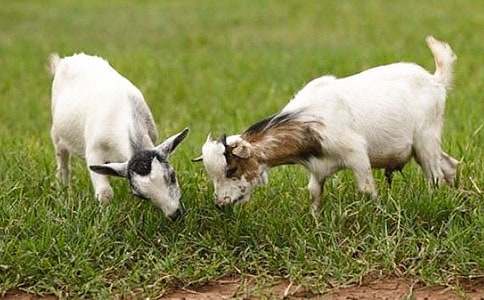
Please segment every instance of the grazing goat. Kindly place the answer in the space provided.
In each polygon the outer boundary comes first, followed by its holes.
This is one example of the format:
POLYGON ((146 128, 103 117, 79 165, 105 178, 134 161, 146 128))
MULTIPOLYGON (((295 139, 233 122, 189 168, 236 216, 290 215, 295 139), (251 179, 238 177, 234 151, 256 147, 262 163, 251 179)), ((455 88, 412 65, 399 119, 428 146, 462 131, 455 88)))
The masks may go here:
POLYGON ((55 150, 57 165, 57 176, 65 185, 69 181, 69 157, 71 153, 78 155, 86 160, 96 197, 101 203, 109 202, 113 194, 107 175, 127 178, 133 194, 145 199, 149 199, 169 217, 175 219, 182 215, 181 193, 174 170, 167 161, 169 156, 187 135, 188 128, 169 138, 157 146, 153 145, 157 139, 157 130, 151 113, 140 91, 128 80, 111 67, 108 62, 101 58, 82 54, 78 54, 60 59, 58 55, 52 54, 50 58, 50 71, 54 77, 52 88, 52 122, 51 135, 55 150))
POLYGON ((320 206, 320 198, 326 178, 343 168, 350 168, 355 175, 358 189, 375 197, 377 194, 371 168, 384 168, 389 181, 394 170, 401 170, 413 156, 419 164, 428 180, 434 184, 453 183, 458 161, 441 150, 441 135, 446 94, 451 84, 453 64, 456 58, 449 45, 427 36, 426 42, 433 54, 436 66, 436 74, 431 74, 418 65, 411 63, 397 63, 373 68, 352 76, 337 79, 333 76, 324 76, 310 82, 277 114, 253 125, 240 135, 229 136, 214 140, 209 136, 202 149, 202 155, 193 161, 202 160, 209 176, 214 184, 217 205, 248 201, 253 188, 267 182, 267 170, 272 167, 288 164, 301 164, 311 172, 308 187, 313 201, 312 208, 316 211, 320 206))

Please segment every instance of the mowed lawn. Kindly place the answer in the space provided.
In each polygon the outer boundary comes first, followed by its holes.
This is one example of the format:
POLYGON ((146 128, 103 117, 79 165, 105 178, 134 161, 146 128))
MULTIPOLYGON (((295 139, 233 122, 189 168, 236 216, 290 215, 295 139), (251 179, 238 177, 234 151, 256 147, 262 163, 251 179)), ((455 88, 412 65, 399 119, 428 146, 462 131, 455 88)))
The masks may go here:
POLYGON ((333 285, 355 282, 369 275, 408 277, 431 284, 451 282, 484 274, 484 156, 484 67, 484 1, 175 1, 3 1, 0 7, 0 294, 13 289, 71 297, 103 298, 117 295, 151 297, 162 295, 170 288, 202 283, 228 275, 254 275, 257 282, 267 282, 282 277, 320 292, 333 285), (461 161, 456 188, 429 189, 416 163, 409 164, 388 189, 381 171, 374 171, 380 198, 372 200, 356 192, 351 172, 340 172, 327 182, 321 214, 316 218, 311 217, 306 172, 300 166, 282 167, 271 171, 269 185, 258 189, 249 203, 222 212, 213 205, 212 187, 201 165, 189 160, 198 155, 207 134, 238 133, 260 119, 276 112, 309 80, 323 74, 346 76, 373 66, 400 61, 415 62, 434 72, 434 61, 423 39, 429 33, 450 43, 459 58, 455 68, 455 85, 448 97, 442 148, 461 161), (63 56, 79 52, 99 55, 108 59, 113 66, 140 88, 151 108, 162 139, 189 125, 192 132, 172 158, 183 190, 183 200, 189 211, 182 222, 171 222, 149 203, 133 197, 123 179, 112 180, 116 196, 111 204, 103 207, 94 198, 88 175, 82 160, 74 159, 71 186, 63 189, 56 181, 54 155, 49 136, 51 79, 46 68, 48 54, 55 51, 63 56))

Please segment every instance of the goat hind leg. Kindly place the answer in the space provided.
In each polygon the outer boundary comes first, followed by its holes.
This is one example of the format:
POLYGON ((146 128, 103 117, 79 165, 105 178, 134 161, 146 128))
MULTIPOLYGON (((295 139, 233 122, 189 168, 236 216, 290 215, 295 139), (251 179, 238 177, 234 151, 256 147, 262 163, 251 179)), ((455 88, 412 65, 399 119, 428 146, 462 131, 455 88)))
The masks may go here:
POLYGON ((394 173, 393 169, 389 169, 387 168, 384 173, 385 177, 386 180, 389 187, 391 187, 393 179, 393 171, 394 173))
POLYGON ((444 177, 446 181, 449 185, 453 185, 454 184, 454 180, 457 172, 458 160, 457 160, 451 156, 446 153, 442 151, 441 153, 441 157, 440 161, 441 169, 444 175, 444 177))
POLYGON ((419 134, 417 138, 414 146, 414 150, 418 164, 420 165, 428 181, 432 184, 437 186, 443 183, 445 179, 444 173, 442 169, 442 162, 441 164, 442 153, 440 145, 440 139, 436 136, 434 131, 428 130, 419 134))
POLYGON ((69 181, 69 172, 70 174, 69 165, 69 161, 70 155, 68 149, 63 144, 59 137, 57 137, 53 128, 51 131, 51 137, 54 147, 57 167, 56 174, 57 179, 63 184, 67 185, 69 181))

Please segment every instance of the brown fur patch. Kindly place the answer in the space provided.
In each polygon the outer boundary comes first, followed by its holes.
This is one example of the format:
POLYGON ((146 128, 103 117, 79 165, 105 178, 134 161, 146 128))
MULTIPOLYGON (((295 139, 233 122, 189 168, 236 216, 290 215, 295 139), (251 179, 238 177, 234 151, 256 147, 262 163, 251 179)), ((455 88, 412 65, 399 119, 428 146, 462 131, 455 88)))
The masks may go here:
POLYGON ((297 120, 297 115, 283 115, 269 118, 255 124, 242 134, 241 138, 250 144, 251 150, 251 154, 249 158, 240 158, 232 154, 232 150, 236 145, 227 146, 226 150, 227 168, 227 177, 232 178, 240 178, 243 176, 250 181, 258 176, 259 167, 262 163, 271 167, 286 164, 293 164, 307 160, 311 157, 318 157, 322 156, 321 138, 314 129, 315 126, 323 126, 322 122, 305 122, 297 120))
POLYGON ((259 166, 260 164, 256 158, 252 156, 246 159, 240 158, 235 156, 230 153, 227 157, 227 170, 226 174, 228 178, 236 178, 240 179, 243 175, 248 181, 251 181, 258 176, 259 166))
POLYGON ((313 128, 312 126, 322 126, 322 123, 316 122, 304 122, 296 120, 290 120, 283 123, 267 129, 261 132, 255 132, 241 137, 253 145, 255 151, 255 155, 261 157, 263 162, 270 166, 275 166, 285 164, 292 164, 307 160, 311 157, 318 157, 322 156, 321 138, 313 128))

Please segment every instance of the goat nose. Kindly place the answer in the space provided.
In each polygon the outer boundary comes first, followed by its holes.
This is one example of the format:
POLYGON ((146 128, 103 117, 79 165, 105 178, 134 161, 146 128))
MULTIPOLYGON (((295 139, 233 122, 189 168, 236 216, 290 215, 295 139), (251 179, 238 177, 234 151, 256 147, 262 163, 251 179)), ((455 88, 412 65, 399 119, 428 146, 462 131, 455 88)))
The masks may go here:
POLYGON ((174 213, 169 216, 169 217, 172 221, 176 221, 180 219, 181 219, 184 214, 184 212, 182 208, 178 208, 174 213))
POLYGON ((226 204, 230 203, 231 198, 228 196, 224 196, 223 198, 221 197, 216 197, 215 204, 218 209, 223 210, 226 205, 226 204))
POLYGON ((221 197, 222 198, 217 198, 216 203, 219 206, 223 206, 231 202, 231 198, 228 196, 224 196, 223 198, 221 197))

